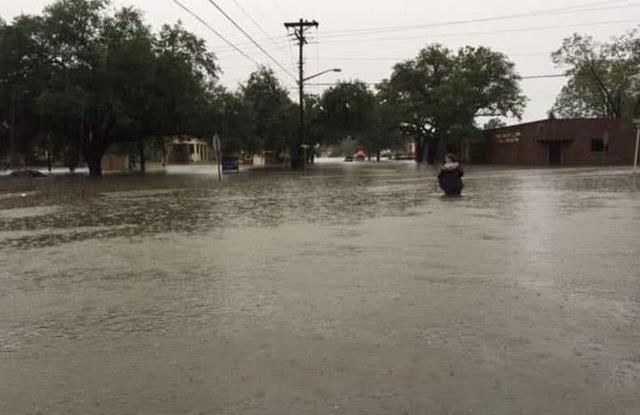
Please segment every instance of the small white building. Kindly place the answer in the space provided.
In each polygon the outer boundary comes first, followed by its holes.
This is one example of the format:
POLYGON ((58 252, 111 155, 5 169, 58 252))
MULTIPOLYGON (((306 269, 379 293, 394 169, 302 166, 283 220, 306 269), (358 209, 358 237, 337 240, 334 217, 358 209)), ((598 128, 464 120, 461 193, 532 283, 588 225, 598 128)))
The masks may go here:
POLYGON ((191 163, 207 161, 213 158, 213 152, 210 147, 210 146, 205 140, 193 137, 182 137, 178 138, 175 138, 171 144, 171 147, 168 158, 169 163, 191 163))

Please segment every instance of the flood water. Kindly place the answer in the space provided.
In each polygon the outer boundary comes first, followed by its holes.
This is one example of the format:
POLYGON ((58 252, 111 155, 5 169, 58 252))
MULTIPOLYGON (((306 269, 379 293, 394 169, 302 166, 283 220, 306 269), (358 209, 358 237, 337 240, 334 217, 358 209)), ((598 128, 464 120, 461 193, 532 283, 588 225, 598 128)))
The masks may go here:
POLYGON ((210 168, 184 168, 145 177, 107 176, 100 180, 58 176, 36 180, 0 179, 0 414, 471 414, 640 414, 640 184, 624 169, 517 170, 469 169, 463 199, 441 199, 432 171, 409 163, 355 164, 339 163, 317 165, 306 175, 282 171, 245 172, 217 184, 210 168))

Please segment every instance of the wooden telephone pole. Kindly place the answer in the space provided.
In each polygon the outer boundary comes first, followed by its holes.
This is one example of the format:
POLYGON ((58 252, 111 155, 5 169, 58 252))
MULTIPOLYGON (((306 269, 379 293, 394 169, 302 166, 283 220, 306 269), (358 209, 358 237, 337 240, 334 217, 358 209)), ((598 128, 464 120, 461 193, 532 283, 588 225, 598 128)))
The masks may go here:
POLYGON ((302 145, 305 145, 304 112, 304 47, 308 42, 304 33, 311 28, 318 28, 319 24, 317 21, 309 21, 301 19, 297 22, 288 22, 284 24, 287 29, 292 29, 294 35, 298 41, 299 49, 299 82, 298 80, 300 106, 299 111, 300 121, 298 142, 293 144, 291 150, 291 159, 292 167, 296 169, 303 168, 307 161, 303 159, 302 145))

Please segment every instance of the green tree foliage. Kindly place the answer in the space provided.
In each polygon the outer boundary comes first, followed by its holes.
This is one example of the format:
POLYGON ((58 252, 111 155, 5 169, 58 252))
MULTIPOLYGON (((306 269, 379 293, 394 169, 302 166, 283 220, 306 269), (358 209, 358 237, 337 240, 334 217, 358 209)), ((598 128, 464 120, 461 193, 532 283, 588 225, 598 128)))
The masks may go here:
POLYGON ((370 91, 365 83, 358 81, 352 82, 341 82, 325 91, 321 99, 320 104, 323 109, 325 125, 329 133, 330 139, 335 142, 342 140, 346 136, 360 136, 369 128, 373 120, 376 101, 374 93, 370 91))
POLYGON ((502 119, 498 118, 492 118, 485 123, 483 127, 484 130, 489 130, 501 128, 506 127, 507 125, 502 119))
MULTIPOLYGON (((326 143, 328 140, 327 131, 325 127, 323 109, 321 101, 321 96, 313 94, 305 95, 305 116, 306 134, 308 143, 315 145, 317 144, 326 143)), ((298 126, 296 124, 296 135, 298 126)), ((296 116, 296 121, 299 114, 299 112, 296 116)))
POLYGON ((361 80, 352 82, 340 82, 335 86, 325 91, 320 100, 320 106, 322 110, 322 117, 329 142, 334 144, 340 142, 346 137, 352 137, 362 146, 369 147, 377 136, 374 125, 378 119, 376 95, 361 80))
POLYGON ((221 139, 223 150, 226 154, 236 154, 242 151, 255 152, 261 149, 253 127, 255 124, 255 115, 252 104, 246 101, 241 93, 237 91, 230 91, 223 87, 219 86, 212 91, 210 102, 213 110, 215 126, 215 131, 221 139))
POLYGON ((0 25, 0 83, 3 103, 0 107, 0 120, 20 120, 8 123, 16 140, 28 148, 32 136, 47 136, 47 146, 64 153, 71 168, 77 164, 81 152, 93 175, 101 175, 101 157, 113 142, 138 141, 161 135, 184 133, 210 133, 214 127, 206 115, 211 111, 211 92, 218 73, 214 55, 206 49, 204 41, 185 30, 180 24, 163 26, 155 35, 145 23, 140 12, 132 8, 125 8, 112 12, 107 0, 58 0, 45 8, 41 16, 19 16, 13 23, 0 25))
POLYGON ((0 159, 4 158, 11 152, 22 155, 22 159, 28 162, 30 158, 30 150, 35 143, 34 137, 37 130, 38 120, 35 114, 33 103, 42 87, 42 79, 47 76, 47 65, 42 59, 42 50, 41 41, 43 37, 40 18, 31 16, 19 16, 11 25, 0 20, 0 159))
POLYGON ((564 40, 561 48, 552 55, 553 62, 562 67, 567 67, 568 82, 563 88, 555 103, 554 110, 560 117, 573 118, 589 118, 593 117, 630 119, 640 113, 640 40, 637 29, 624 35, 611 38, 609 42, 599 43, 590 36, 576 34, 564 40))
POLYGON ((388 84, 382 83, 377 91, 373 91, 364 83, 359 81, 341 82, 324 92, 318 103, 321 110, 319 114, 320 128, 324 130, 325 144, 334 144, 341 143, 348 137, 354 140, 359 147, 366 149, 370 156, 375 155, 379 161, 381 151, 390 148, 399 143, 399 113, 397 109, 388 99, 388 84))
POLYGON ((291 143, 297 131, 296 116, 296 105, 290 100, 287 90, 280 83, 271 69, 261 68, 257 71, 252 73, 246 83, 241 86, 240 93, 245 104, 239 114, 252 119, 254 128, 251 136, 243 136, 250 141, 245 142, 245 150, 256 151, 263 149, 278 154, 286 149, 291 143))
POLYGON ((432 45, 422 50, 416 58, 397 64, 389 81, 384 83, 388 102, 400 111, 403 129, 416 139, 418 161, 426 160, 431 163, 443 152, 444 146, 454 140, 459 141, 465 133, 474 127, 476 117, 502 117, 511 116, 520 117, 526 101, 520 90, 519 83, 520 78, 516 72, 513 64, 502 54, 483 47, 466 47, 454 52, 440 45, 432 45))

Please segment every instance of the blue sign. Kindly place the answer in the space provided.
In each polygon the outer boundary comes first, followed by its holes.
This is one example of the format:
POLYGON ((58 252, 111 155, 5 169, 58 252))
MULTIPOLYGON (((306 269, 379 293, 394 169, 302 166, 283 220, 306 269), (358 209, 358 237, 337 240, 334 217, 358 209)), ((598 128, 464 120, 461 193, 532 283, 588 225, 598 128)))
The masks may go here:
POLYGON ((239 159, 236 157, 222 157, 222 168, 223 172, 233 171, 238 172, 239 172, 239 159))

